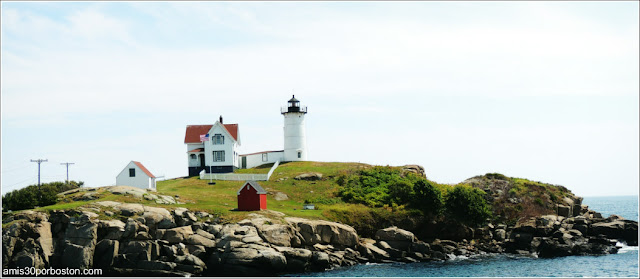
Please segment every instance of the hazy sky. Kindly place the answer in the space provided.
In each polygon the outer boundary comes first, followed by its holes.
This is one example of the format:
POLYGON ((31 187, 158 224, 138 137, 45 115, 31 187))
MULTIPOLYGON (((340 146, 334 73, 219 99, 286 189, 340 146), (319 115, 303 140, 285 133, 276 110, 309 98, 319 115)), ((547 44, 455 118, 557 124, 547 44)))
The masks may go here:
POLYGON ((65 162, 71 162, 70 178, 94 186, 114 185, 116 176, 132 159, 142 162, 152 173, 170 178, 188 175, 184 131, 187 124, 213 124, 221 114, 226 123, 239 123, 242 153, 283 149, 283 118, 279 110, 293 94, 310 108, 306 117, 309 160, 317 161, 360 162, 383 165, 421 164, 430 179, 443 183, 456 183, 476 175, 492 172, 566 186, 578 195, 638 195, 639 178, 639 2, 197 2, 1 2, 2 194, 37 182, 37 165, 29 159, 49 159, 41 165, 43 182, 65 180, 65 162))

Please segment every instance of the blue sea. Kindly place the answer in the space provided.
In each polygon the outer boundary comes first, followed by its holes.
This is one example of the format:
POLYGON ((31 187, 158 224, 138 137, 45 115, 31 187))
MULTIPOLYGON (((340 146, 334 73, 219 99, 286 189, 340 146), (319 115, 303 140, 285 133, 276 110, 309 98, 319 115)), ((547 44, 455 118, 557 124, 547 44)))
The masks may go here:
MULTIPOLYGON (((638 247, 623 246, 617 254, 598 256, 575 256, 547 259, 510 255, 486 255, 468 258, 459 258, 449 261, 439 262, 377 264, 370 264, 339 268, 322 272, 318 272, 299 274, 291 274, 286 276, 321 277, 629 277, 638 278, 639 274, 638 265, 638 247)), ((583 204, 607 217, 611 214, 619 215, 626 219, 638 221, 638 196, 620 196, 618 197, 585 197, 583 204)))

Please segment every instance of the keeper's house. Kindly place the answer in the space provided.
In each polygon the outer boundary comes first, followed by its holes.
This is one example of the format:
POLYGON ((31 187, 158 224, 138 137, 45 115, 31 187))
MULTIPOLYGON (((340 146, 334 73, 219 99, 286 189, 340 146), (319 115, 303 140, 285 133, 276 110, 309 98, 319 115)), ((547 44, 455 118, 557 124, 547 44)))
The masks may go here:
POLYGON ((185 144, 187 144, 188 156, 188 164, 189 176, 197 176, 203 170, 207 173, 229 173, 240 167, 238 158, 237 149, 241 144, 239 134, 238 124, 223 124, 221 116, 218 122, 212 125, 188 125, 186 129, 185 138, 185 144))

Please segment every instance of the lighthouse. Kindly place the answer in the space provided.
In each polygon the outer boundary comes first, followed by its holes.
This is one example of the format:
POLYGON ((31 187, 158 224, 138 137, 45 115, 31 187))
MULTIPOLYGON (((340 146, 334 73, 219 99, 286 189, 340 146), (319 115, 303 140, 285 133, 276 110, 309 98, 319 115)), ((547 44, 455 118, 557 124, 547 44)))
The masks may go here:
POLYGON ((300 101, 295 98, 294 94, 287 104, 287 107, 282 108, 280 113, 284 115, 284 161, 306 161, 307 157, 305 129, 305 115, 307 112, 307 107, 300 106, 300 101))

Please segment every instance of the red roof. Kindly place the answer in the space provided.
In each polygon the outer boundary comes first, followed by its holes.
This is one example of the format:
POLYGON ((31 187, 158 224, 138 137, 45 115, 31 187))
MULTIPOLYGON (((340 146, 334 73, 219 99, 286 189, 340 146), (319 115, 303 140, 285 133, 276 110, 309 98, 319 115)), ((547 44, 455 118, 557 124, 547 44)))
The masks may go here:
POLYGON ((204 148, 199 148, 189 151, 188 152, 188 153, 195 152, 204 152, 204 148))
POLYGON ((139 162, 135 161, 132 162, 134 163, 144 172, 145 172, 149 177, 154 178, 156 177, 144 166, 139 162))
MULTIPOLYGON (((184 143, 201 143, 200 139, 200 135, 203 135, 208 133, 213 125, 214 124, 208 125, 187 125, 185 136, 185 140, 184 143)), ((238 124, 222 124, 237 142, 238 124)))

